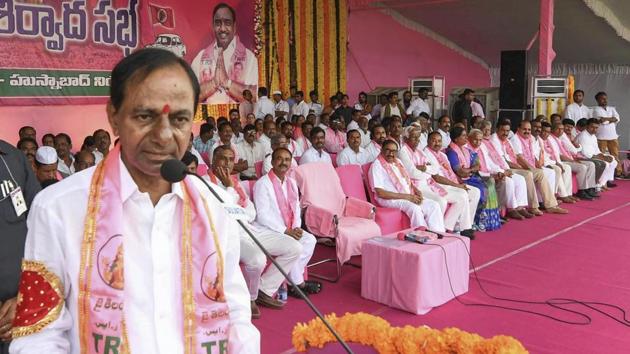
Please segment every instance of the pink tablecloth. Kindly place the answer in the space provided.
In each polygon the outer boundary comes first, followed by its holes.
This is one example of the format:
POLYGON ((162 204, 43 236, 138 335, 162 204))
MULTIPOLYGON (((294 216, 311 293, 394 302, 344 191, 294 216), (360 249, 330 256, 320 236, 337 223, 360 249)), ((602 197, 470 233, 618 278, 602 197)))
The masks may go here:
POLYGON ((442 245, 446 252, 446 259, 453 289, 449 284, 443 249, 434 245, 425 245, 397 240, 393 234, 381 237, 377 237, 364 241, 362 248, 362 272, 361 293, 362 297, 396 308, 418 314, 426 314, 434 307, 444 304, 454 298, 453 291, 458 296, 468 291, 469 277, 469 256, 463 245, 470 249, 469 238, 459 237, 463 242, 451 237, 447 237, 430 243, 442 245))

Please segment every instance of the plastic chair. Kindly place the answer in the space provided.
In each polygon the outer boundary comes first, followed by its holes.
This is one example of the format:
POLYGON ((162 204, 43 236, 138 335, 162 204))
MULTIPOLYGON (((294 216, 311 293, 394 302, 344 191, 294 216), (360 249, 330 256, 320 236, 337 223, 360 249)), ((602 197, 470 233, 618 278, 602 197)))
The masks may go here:
POLYGON ((336 258, 326 259, 309 265, 309 267, 332 261, 337 263, 337 273, 335 277, 328 277, 312 273, 311 276, 334 282, 340 278, 342 265, 348 261, 353 256, 361 254, 361 244, 365 240, 382 234, 378 224, 374 221, 375 207, 366 201, 347 196, 342 187, 338 176, 330 163, 311 163, 299 166, 296 170, 296 179, 302 195, 301 200, 301 205, 304 210, 304 221, 308 230, 316 236, 335 239, 336 258))
POLYGON ((379 205, 372 190, 372 184, 369 177, 369 170, 372 164, 372 162, 361 166, 363 173, 363 181, 367 189, 370 200, 376 207, 376 216, 375 220, 381 229, 382 234, 385 235, 401 231, 410 228, 411 226, 409 217, 399 209, 383 207, 379 205))

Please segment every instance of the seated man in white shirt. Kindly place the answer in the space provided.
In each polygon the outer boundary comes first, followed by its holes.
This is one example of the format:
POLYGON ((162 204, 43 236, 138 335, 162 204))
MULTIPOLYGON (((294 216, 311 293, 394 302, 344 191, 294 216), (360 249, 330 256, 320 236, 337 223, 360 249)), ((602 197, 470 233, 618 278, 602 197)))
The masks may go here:
POLYGON ((406 129, 405 143, 400 149, 398 156, 409 175, 414 186, 420 190, 425 197, 437 202, 440 206, 444 218, 445 228, 449 231, 455 231, 457 223, 460 229, 463 236, 474 238, 474 230, 472 230, 472 223, 471 214, 469 209, 468 196, 465 190, 447 185, 439 185, 427 171, 427 166, 429 163, 420 145, 421 128, 411 126, 406 129))
POLYGON ((443 186, 450 186, 449 190, 456 188, 463 190, 467 195, 469 217, 466 221, 466 225, 469 219, 472 225, 481 196, 481 192, 479 188, 461 182, 453 170, 446 155, 442 150, 441 134, 438 132, 433 132, 429 134, 427 147, 424 150, 427 161, 426 168, 426 172, 431 175, 436 182, 443 186))
POLYGON ((578 89, 573 92, 573 103, 569 104, 566 108, 564 112, 564 119, 570 119, 574 122, 576 122, 580 119, 585 118, 591 118, 591 109, 583 103, 584 95, 584 91, 578 89))
POLYGON ((600 187, 604 190, 612 187, 616 187, 614 180, 614 174, 617 164, 617 162, 611 155, 603 153, 599 148, 596 135, 598 129, 600 125, 599 123, 599 119, 595 118, 590 118, 588 122, 586 129, 579 134, 576 139, 582 148, 582 153, 586 158, 603 161, 607 164, 599 182, 603 185, 600 187))
POLYGON ((72 148, 71 138, 67 134, 63 133, 60 133, 55 136, 54 141, 55 149, 59 158, 58 163, 57 171, 61 174, 62 178, 66 178, 75 173, 74 162, 75 159, 71 152, 72 148))
POLYGON ((372 162, 377 159, 381 152, 381 145, 385 140, 387 134, 385 128, 381 125, 377 123, 372 126, 370 130, 370 135, 371 141, 365 149, 367 155, 366 159, 367 163, 372 162))
POLYGON ((301 129, 302 133, 296 140, 298 147, 298 148, 302 153, 310 148, 312 145, 309 139, 310 137, 310 133, 314 126, 314 124, 308 120, 303 123, 302 122, 301 129))
POLYGON ((266 154, 272 152, 271 147, 270 137, 276 134, 276 130, 277 131, 275 122, 271 119, 272 120, 265 120, 263 123, 263 134, 258 138, 258 142, 259 142, 263 145, 266 154))
POLYGON ((328 153, 332 153, 336 154, 342 151, 345 147, 346 141, 346 137, 342 129, 342 124, 343 118, 337 115, 333 115, 330 120, 330 126, 325 132, 325 149, 328 153))
MULTIPOLYGON (((543 161, 536 156, 537 151, 535 145, 535 141, 531 134, 531 122, 523 120, 520 124, 517 132, 509 142, 511 151, 510 155, 515 154, 509 158, 516 163, 521 169, 527 170, 532 172, 537 188, 541 195, 546 212, 557 214, 565 214, 569 212, 565 209, 558 207, 558 203, 554 192, 555 188, 555 184, 550 184, 555 182, 555 171, 544 167, 543 161)), ((535 208, 529 211, 537 215, 541 212, 535 208)))
POLYGON ((346 133, 347 139, 347 145, 337 156, 337 166, 341 166, 351 164, 362 165, 367 163, 367 154, 365 150, 361 146, 361 136, 358 130, 350 130, 346 133))
POLYGON ((575 124, 571 119, 564 119, 561 124, 557 124, 556 128, 552 127, 552 134, 558 139, 560 147, 564 149, 563 152, 567 157, 572 158, 576 161, 583 163, 589 166, 590 164, 594 165, 595 173, 594 171, 595 186, 586 190, 586 191, 591 197, 596 198, 600 197, 598 190, 601 189, 600 179, 606 167, 606 162, 599 160, 586 158, 582 153, 582 148, 581 146, 574 137, 572 137, 571 133, 575 124))
MULTIPOLYGON (((284 135, 278 133, 271 137, 271 146, 272 152, 279 148, 283 148, 288 149, 291 151, 288 147, 288 141, 284 135)), ((266 174, 273 168, 272 161, 272 153, 266 154, 264 159, 262 172, 264 176, 266 174)), ((290 170, 295 169, 298 165, 295 159, 292 158, 290 170)))
MULTIPOLYGON (((229 199, 233 204, 237 204, 244 209, 247 215, 246 225, 256 238, 270 253, 284 270, 288 271, 293 268, 302 252, 302 245, 294 239, 271 229, 258 227, 251 224, 256 218, 256 209, 241 186, 236 175, 232 174, 234 153, 228 148, 221 146, 213 153, 212 170, 208 174, 212 183, 216 184, 229 194, 229 199)), ((260 318, 260 311, 257 305, 281 310, 285 303, 272 298, 285 279, 275 266, 271 266, 265 271, 267 260, 264 254, 246 232, 241 229, 240 236, 240 261, 244 264, 243 273, 250 293, 252 313, 252 319, 260 318)))
MULTIPOLYGON (((301 228, 301 211, 298 196, 298 190, 296 182, 287 175, 293 159, 289 150, 285 148, 278 148, 273 152, 272 161, 273 168, 270 172, 257 181, 254 187, 254 201, 258 210, 256 220, 256 224, 267 230, 284 235, 298 241, 302 246, 302 251, 297 261, 290 270, 289 278, 307 294, 315 294, 321 291, 321 283, 314 281, 304 281, 303 273, 313 253, 316 243, 315 237, 301 228)), ((289 295, 299 297, 294 289, 290 288, 289 295)))
POLYGON ((210 155, 212 161, 212 153, 217 147, 222 146, 227 146, 232 150, 234 154, 234 158, 236 159, 234 169, 235 173, 240 173, 248 168, 248 163, 239 156, 236 147, 236 145, 232 143, 232 139, 233 133, 230 123, 226 122, 220 122, 218 130, 219 138, 213 146, 210 155))
POLYGON ((265 149, 261 143, 259 143, 256 139, 255 125, 248 124, 243 130, 244 139, 240 144, 236 145, 236 148, 240 157, 247 162, 247 169, 241 172, 241 179, 247 180, 256 179, 256 174, 255 167, 256 163, 263 161, 265 157, 265 149))
POLYGON ((446 231, 443 217, 441 209, 438 203, 430 199, 424 198, 421 192, 412 183, 408 174, 400 161, 397 157, 399 148, 397 143, 392 140, 386 140, 383 144, 381 153, 371 166, 369 172, 373 190, 376 196, 377 203, 385 207, 401 209, 410 219, 410 224, 413 229, 422 226, 427 227, 430 231, 442 232, 446 231))
POLYGON ((283 122, 281 125, 281 134, 285 136, 287 141, 287 147, 292 153, 295 158, 299 158, 304 153, 300 146, 294 138, 294 127, 293 123, 289 122, 283 122))
POLYGON ((619 145, 616 127, 620 120, 620 116, 615 108, 607 105, 607 94, 604 92, 598 92, 595 97, 598 104, 598 106, 593 108, 592 117, 599 119, 600 125, 597 131, 597 138, 600 151, 606 152, 615 159, 617 164, 615 174, 618 179, 628 179, 628 177, 623 176, 622 169, 619 158, 619 145))
POLYGON ((572 196, 572 171, 570 166, 559 160, 557 160, 545 150, 545 143, 541 136, 542 132, 542 121, 536 120, 532 122, 532 136, 535 140, 534 146, 535 156, 539 156, 543 164, 547 168, 553 168, 555 175, 555 190, 559 200, 565 203, 573 204, 579 200, 572 196))
POLYGON ((451 120, 449 116, 447 115, 442 115, 438 120, 438 128, 437 132, 441 135, 442 145, 442 150, 446 149, 449 145, 451 142, 450 134, 451 124, 451 120))
POLYGON ((310 133, 310 139, 312 146, 303 153, 298 164, 302 165, 307 163, 318 162, 327 162, 332 164, 332 160, 329 154, 324 150, 325 140, 325 134, 324 130, 318 127, 314 127, 310 133))

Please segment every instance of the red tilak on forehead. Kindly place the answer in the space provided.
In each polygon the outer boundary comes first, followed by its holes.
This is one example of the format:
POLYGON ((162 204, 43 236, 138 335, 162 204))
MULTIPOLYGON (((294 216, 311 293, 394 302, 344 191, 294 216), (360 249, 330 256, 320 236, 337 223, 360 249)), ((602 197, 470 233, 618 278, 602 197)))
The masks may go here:
POLYGON ((167 104, 166 103, 163 107, 162 111, 163 115, 164 113, 168 114, 170 111, 170 106, 167 104))

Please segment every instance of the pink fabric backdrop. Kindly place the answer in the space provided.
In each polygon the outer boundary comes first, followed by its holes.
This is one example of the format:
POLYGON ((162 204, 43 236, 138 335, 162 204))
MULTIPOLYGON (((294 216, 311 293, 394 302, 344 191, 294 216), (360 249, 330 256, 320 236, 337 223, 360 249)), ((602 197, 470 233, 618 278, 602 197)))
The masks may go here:
POLYGON ((409 77, 441 75, 446 76, 446 96, 451 88, 464 86, 475 87, 490 86, 489 70, 416 31, 406 28, 389 16, 378 11, 351 11, 348 19, 349 35, 349 49, 347 57, 347 89, 351 102, 357 100, 359 91, 368 91, 378 86, 408 86, 409 77))

